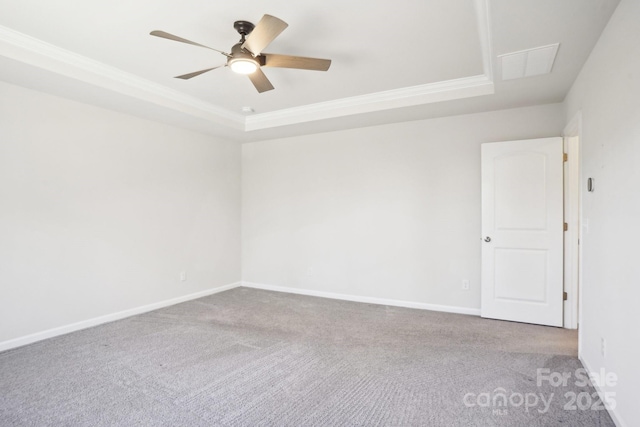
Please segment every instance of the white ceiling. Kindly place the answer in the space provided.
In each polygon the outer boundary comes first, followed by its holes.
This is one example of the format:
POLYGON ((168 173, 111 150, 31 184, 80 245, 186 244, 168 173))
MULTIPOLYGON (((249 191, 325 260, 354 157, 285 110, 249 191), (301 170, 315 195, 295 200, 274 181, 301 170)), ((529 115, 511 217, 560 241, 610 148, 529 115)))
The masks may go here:
POLYGON ((233 2, 140 0, 114 1, 58 0, 50 3, 39 0, 0 0, 0 79, 47 92, 241 141, 247 141, 431 117, 562 101, 619 0, 399 0, 388 2, 322 0, 297 3, 283 0, 242 0, 233 2), (150 31, 160 29, 224 51, 239 40, 232 23, 241 19, 256 23, 265 12, 285 20, 290 26, 267 48, 268 52, 333 59, 328 72, 268 68, 264 70, 276 89, 259 95, 246 77, 222 68, 187 81, 171 78, 176 75, 224 64, 225 58, 214 51, 149 36, 150 31), (498 55, 556 43, 561 45, 551 74, 501 82, 497 59, 498 55), (247 105, 256 111, 250 117, 240 111, 247 105))

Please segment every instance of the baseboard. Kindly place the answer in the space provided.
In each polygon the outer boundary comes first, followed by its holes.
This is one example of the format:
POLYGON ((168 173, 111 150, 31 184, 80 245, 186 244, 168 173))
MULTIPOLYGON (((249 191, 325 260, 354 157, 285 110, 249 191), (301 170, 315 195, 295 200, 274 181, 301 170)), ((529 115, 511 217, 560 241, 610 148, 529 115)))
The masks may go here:
POLYGON ((423 303, 399 300, 335 293, 320 291, 279 286, 247 282, 241 282, 243 287, 304 295, 357 302, 402 307, 452 313, 472 315, 480 316, 480 309, 423 303))
POLYGON ((74 323, 1 342, 0 343, 0 352, 19 347, 50 338, 140 314, 221 292, 241 286, 258 289, 297 294, 349 301, 436 311, 480 316, 480 309, 422 303, 416 302, 334 293, 246 282, 237 282, 232 284, 222 286, 191 294, 138 307, 74 323))
MULTIPOLYGON (((616 409, 611 410, 607 410, 612 419, 617 427, 627 427, 629 424, 625 423, 615 411, 616 409)), ((604 395, 603 391, 599 385, 594 383, 593 385, 600 398, 602 402, 605 402, 604 395)), ((591 373, 592 372, 599 372, 591 369, 591 368, 581 355, 579 355, 579 359, 582 364, 587 371, 591 373)))
POLYGON ((0 342, 0 352, 19 347, 39 341, 73 332, 106 323, 122 319, 162 308, 195 299, 221 292, 241 286, 241 282, 234 283, 174 298, 118 312, 93 318, 67 325, 0 342))

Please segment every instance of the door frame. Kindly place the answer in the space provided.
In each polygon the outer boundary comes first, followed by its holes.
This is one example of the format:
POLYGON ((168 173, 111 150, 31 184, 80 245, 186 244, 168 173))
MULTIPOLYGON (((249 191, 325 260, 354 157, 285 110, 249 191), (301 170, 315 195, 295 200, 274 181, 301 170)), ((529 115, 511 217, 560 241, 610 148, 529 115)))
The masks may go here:
POLYGON ((567 124, 563 131, 564 147, 568 157, 568 161, 565 168, 565 221, 570 225, 565 235, 565 251, 564 258, 565 278, 564 289, 568 296, 564 308, 564 327, 570 329, 578 329, 579 339, 579 353, 581 353, 582 336, 579 326, 582 318, 582 245, 583 233, 581 185, 582 155, 581 145, 582 125, 582 114, 579 110, 567 124))

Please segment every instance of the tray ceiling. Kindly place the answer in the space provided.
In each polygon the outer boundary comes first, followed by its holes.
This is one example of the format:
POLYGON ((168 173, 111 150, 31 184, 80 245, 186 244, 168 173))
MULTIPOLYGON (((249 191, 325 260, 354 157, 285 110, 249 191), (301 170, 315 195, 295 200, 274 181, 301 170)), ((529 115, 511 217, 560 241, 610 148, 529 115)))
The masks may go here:
MULTIPOLYGON (((307 129, 320 132, 338 126, 349 127, 347 116, 359 125, 367 125, 367 114, 380 123, 380 113, 408 109, 407 118, 433 116, 433 103, 459 103, 460 111, 503 108, 540 102, 540 91, 530 81, 547 86, 542 102, 561 101, 617 3, 617 0, 567 0, 560 3, 550 0, 446 0, 378 2, 311 1, 298 4, 283 0, 222 2, 184 0, 180 3, 152 0, 100 1, 59 0, 55 2, 0 0, 0 79, 44 91, 242 141, 304 133, 306 123, 317 122, 307 129), (267 48, 268 52, 333 59, 329 72, 269 68, 264 70, 276 89, 259 95, 245 76, 237 75, 225 67, 187 81, 172 78, 176 75, 224 64, 225 58, 216 52, 149 36, 150 31, 159 29, 226 51, 239 39, 232 22, 243 19, 256 23, 266 12, 286 21, 290 26, 267 48), (552 43, 560 43, 557 63, 549 76, 510 82, 515 95, 500 94, 504 85, 494 67, 496 55, 552 43), (248 115, 241 108, 250 106, 256 113, 248 115)), ((397 114, 388 114, 389 120, 398 121, 397 114)))

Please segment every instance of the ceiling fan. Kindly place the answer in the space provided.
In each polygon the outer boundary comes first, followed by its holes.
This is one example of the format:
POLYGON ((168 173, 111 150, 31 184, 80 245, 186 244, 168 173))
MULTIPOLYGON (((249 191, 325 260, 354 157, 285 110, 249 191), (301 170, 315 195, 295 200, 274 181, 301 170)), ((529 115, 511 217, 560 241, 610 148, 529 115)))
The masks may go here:
POLYGON ((227 57, 226 64, 178 76, 175 77, 186 80, 221 67, 229 66, 234 72, 247 75, 259 93, 275 89, 260 67, 274 67, 324 71, 328 71, 332 60, 266 53, 261 52, 289 25, 283 21, 273 16, 265 14, 259 22, 255 25, 247 21, 235 21, 234 27, 241 37, 240 41, 232 46, 230 54, 159 30, 152 31, 150 35, 206 48, 218 52, 227 57))

